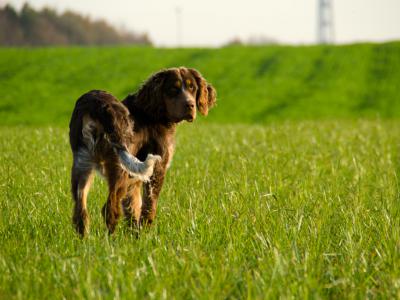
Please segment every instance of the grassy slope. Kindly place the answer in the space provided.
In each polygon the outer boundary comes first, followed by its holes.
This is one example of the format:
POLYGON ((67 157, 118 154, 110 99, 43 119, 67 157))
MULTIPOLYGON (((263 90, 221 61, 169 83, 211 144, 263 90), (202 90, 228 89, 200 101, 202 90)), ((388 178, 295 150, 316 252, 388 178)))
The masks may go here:
POLYGON ((135 90, 151 73, 161 68, 184 65, 198 68, 217 88, 219 95, 219 107, 210 116, 210 121, 227 123, 240 122, 245 123, 262 122, 286 118, 303 119, 370 117, 378 116, 388 118, 400 116, 400 43, 339 46, 289 47, 282 46, 249 48, 239 47, 216 49, 180 49, 124 48, 102 48, 0 49, 0 124, 67 124, 74 102, 82 93, 95 88, 108 90, 120 98, 135 90))
POLYGON ((228 126, 200 124, 185 125, 179 129, 177 152, 162 193, 156 227, 137 239, 121 225, 113 238, 108 238, 99 213, 107 192, 103 181, 96 180, 89 198, 89 209, 92 219, 90 237, 82 241, 73 233, 70 218, 72 206, 69 190, 69 168, 71 161, 67 144, 67 135, 64 129, 31 129, 24 127, 0 128, 0 196, 0 298, 8 299, 12 296, 25 299, 100 297, 111 299, 156 298, 206 299, 284 297, 306 298, 310 297, 361 298, 381 296, 385 298, 400 297, 400 264, 399 181, 397 176, 400 166, 398 153, 400 129, 398 122, 297 122, 265 127, 242 125, 228 126))
POLYGON ((400 117, 399 85, 400 71, 400 43, 373 45, 355 45, 339 47, 288 47, 167 50, 142 48, 8 49, 0 49, 0 126, 0 147, 0 299, 77 298, 144 298, 261 298, 278 296, 356 298, 383 296, 389 298, 400 297, 399 173, 400 169, 399 143, 400 121, 342 121, 347 118, 380 116, 384 119, 400 117), (142 80, 158 68, 185 65, 198 68, 219 90, 219 105, 206 120, 216 123, 270 123, 266 126, 250 125, 213 125, 202 122, 180 126, 177 152, 161 195, 160 208, 155 228, 137 239, 121 225, 114 238, 108 238, 100 216, 100 208, 105 200, 106 189, 103 181, 97 180, 89 197, 89 208, 92 218, 90 238, 80 241, 73 232, 70 219, 72 205, 69 189, 69 170, 71 159, 68 147, 66 127, 75 99, 90 88, 107 89, 120 98, 137 88, 142 80), (325 121, 301 121, 297 119, 325 119, 325 121), (297 121, 275 122, 288 118, 297 121), (47 126, 14 126, 18 124, 47 126))

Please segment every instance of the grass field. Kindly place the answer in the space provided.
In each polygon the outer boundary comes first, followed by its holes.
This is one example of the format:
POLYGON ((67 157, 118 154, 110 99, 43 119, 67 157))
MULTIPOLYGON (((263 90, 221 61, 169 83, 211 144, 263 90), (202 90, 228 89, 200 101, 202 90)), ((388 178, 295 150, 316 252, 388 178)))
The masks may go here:
POLYGON ((238 47, 214 49, 88 48, 0 49, 0 299, 172 299, 176 299, 351 298, 400 298, 400 42, 386 44, 298 47, 238 47), (193 124, 181 124, 177 136, 177 151, 160 197, 158 216, 154 227, 138 237, 121 223, 113 237, 108 236, 100 214, 107 192, 105 183, 97 177, 89 195, 90 235, 82 240, 77 237, 71 225, 72 201, 69 189, 71 155, 68 144, 68 121, 75 101, 82 93, 95 88, 108 90, 120 98, 135 90, 148 75, 161 68, 182 65, 198 68, 218 90, 218 106, 205 118, 200 118, 193 124))
POLYGON ((121 99, 134 90, 152 73, 162 68, 183 65, 198 68, 217 89, 219 97, 219 107, 208 117, 211 122, 236 123, 267 123, 275 120, 288 119, 292 120, 350 118, 360 117, 369 118, 400 118, 400 42, 381 44, 363 44, 340 46, 318 46, 296 47, 279 46, 267 47, 237 47, 217 49, 164 49, 119 47, 111 48, 0 49, 0 125, 32 124, 41 125, 50 124, 67 125, 74 102, 81 95, 91 89, 106 89, 121 99))
POLYGON ((69 169, 71 161, 65 128, 0 127, 0 195, 0 299, 107 298, 203 299, 292 297, 301 298, 391 298, 400 297, 400 222, 399 215, 400 123, 396 121, 315 121, 311 122, 284 122, 267 126, 239 125, 186 124, 179 127, 177 152, 160 199, 158 218, 155 227, 137 238, 121 223, 114 237, 108 237, 99 211, 106 197, 106 189, 103 181, 97 179, 89 197, 91 228, 89 238, 81 240, 74 234, 70 220, 72 205, 69 189, 69 169))

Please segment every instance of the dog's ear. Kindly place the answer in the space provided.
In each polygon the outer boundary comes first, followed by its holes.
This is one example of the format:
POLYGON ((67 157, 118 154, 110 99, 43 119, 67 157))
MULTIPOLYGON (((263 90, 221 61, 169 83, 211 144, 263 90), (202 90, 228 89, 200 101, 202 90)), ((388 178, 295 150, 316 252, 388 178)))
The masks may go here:
POLYGON ((158 99, 162 97, 164 84, 165 81, 170 74, 172 70, 164 69, 152 75, 143 86, 146 91, 149 95, 148 96, 154 99, 158 99))
POLYGON ((137 100, 137 106, 141 109, 146 113, 148 117, 151 117, 157 120, 160 120, 165 117, 165 108, 162 101, 164 94, 164 84, 166 80, 174 71, 173 69, 164 69, 150 76, 150 77, 142 86, 138 91, 137 100))
POLYGON ((206 81, 203 77, 197 70, 188 68, 190 69, 187 69, 192 73, 195 79, 198 86, 198 88, 196 96, 196 103, 198 111, 203 115, 207 115, 208 114, 208 110, 216 103, 216 92, 213 86, 206 81))

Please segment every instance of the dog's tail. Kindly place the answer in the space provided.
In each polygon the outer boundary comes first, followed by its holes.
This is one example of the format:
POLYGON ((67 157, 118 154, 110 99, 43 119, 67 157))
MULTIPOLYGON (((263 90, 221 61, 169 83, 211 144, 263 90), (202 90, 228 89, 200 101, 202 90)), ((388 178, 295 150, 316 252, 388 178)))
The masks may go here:
MULTIPOLYGON (((141 161, 129 153, 127 145, 129 145, 133 139, 133 124, 127 108, 114 97, 110 94, 105 92, 96 90, 87 93, 80 97, 77 102, 73 113, 70 125, 70 138, 71 146, 73 150, 78 147, 79 138, 74 138, 74 131, 81 131, 82 141, 90 152, 94 154, 99 140, 103 138, 111 145, 118 157, 122 168, 131 174, 130 175, 143 181, 148 181, 153 173, 155 163, 161 160, 161 156, 149 154, 144 162, 141 161), (79 123, 73 120, 81 120, 81 127, 74 124, 79 123)), ((75 136, 79 136, 79 132, 75 132, 75 136)))
POLYGON ((146 159, 143 163, 138 159, 125 150, 118 150, 117 152, 122 166, 125 170, 129 172, 129 174, 137 178, 142 181, 149 181, 149 180, 153 173, 156 162, 161 161, 161 157, 157 155, 148 154, 146 159))

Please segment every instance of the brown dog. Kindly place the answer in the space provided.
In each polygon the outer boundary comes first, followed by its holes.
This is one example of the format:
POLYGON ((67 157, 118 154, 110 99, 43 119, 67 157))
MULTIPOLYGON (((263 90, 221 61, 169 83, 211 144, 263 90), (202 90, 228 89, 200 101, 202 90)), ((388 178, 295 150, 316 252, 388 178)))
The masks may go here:
POLYGON ((73 221, 77 231, 83 236, 87 231, 88 219, 86 200, 95 168, 106 177, 109 189, 108 199, 103 208, 102 213, 110 233, 114 231, 121 213, 121 203, 126 218, 132 225, 151 224, 155 218, 157 202, 163 183, 165 174, 174 153, 176 124, 184 120, 191 122, 196 118, 196 107, 202 115, 207 115, 209 108, 213 106, 216 100, 215 90, 196 70, 181 67, 163 70, 151 76, 136 93, 128 96, 121 102, 108 93, 101 91, 91 91, 81 96, 77 102, 70 123, 70 142, 73 155, 73 162, 71 178, 72 192, 75 203, 73 221), (141 189, 144 182, 143 200, 141 189))

